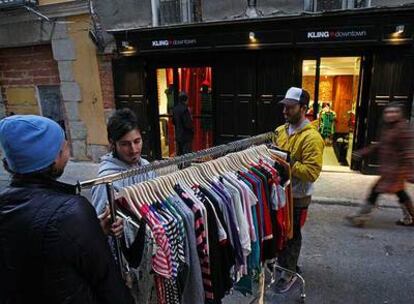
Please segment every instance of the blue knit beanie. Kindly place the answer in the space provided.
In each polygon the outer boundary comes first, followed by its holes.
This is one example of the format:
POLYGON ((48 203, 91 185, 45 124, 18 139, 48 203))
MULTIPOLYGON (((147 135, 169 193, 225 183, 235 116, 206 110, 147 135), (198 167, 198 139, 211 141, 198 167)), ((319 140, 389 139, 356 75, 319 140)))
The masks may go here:
POLYGON ((0 144, 2 145, 6 158, 7 163, 11 171, 15 173, 24 174, 35 172, 42 170, 53 164, 55 160, 62 148, 65 138, 64 132, 60 125, 50 119, 44 117, 32 115, 15 115, 4 119, 0 121, 0 144))

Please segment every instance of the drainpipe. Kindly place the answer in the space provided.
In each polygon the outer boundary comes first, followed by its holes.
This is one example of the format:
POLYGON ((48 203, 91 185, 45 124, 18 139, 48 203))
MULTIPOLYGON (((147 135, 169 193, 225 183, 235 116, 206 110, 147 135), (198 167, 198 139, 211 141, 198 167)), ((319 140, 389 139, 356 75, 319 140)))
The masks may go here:
POLYGON ((159 26, 159 0, 151 0, 152 16, 152 26, 155 27, 159 26))

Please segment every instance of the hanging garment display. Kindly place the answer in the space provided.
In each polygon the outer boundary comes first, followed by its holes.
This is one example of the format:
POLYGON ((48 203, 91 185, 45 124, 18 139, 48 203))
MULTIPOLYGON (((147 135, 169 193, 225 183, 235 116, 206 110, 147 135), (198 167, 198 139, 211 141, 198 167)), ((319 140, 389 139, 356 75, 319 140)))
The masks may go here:
POLYGON ((334 111, 328 110, 330 111, 325 111, 323 110, 320 115, 320 133, 324 139, 328 138, 331 136, 335 133, 335 126, 336 114, 334 111))
POLYGON ((248 293, 252 293, 253 280, 257 280, 265 261, 274 259, 293 235, 292 211, 293 207, 290 183, 290 166, 278 153, 274 153, 265 146, 258 146, 197 165, 142 183, 124 188, 118 194, 117 204, 134 218, 144 221, 152 233, 154 248, 151 264, 158 303, 219 303, 232 288, 248 293))

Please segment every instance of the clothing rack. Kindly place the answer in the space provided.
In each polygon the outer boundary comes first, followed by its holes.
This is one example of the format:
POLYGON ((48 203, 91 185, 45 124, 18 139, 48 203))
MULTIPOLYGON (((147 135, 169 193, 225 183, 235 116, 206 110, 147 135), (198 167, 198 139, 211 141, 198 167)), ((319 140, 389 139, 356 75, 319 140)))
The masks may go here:
MULTIPOLYGON (((115 190, 113 184, 113 182, 135 176, 173 166, 189 166, 192 162, 219 157, 234 152, 244 150, 252 146, 271 142, 274 136, 273 132, 266 133, 232 142, 203 150, 175 157, 171 159, 156 161, 144 166, 119 173, 113 174, 98 178, 84 181, 78 181, 77 188, 79 193, 84 189, 89 189, 98 185, 105 185, 107 193, 112 222, 115 222, 117 213, 115 205, 115 190)), ((121 252, 121 245, 119 239, 115 239, 115 249, 117 258, 121 273, 124 276, 129 270, 126 263, 123 260, 121 252)), ((301 298, 305 299, 305 281, 299 274, 295 273, 295 274, 302 282, 301 298)), ((278 265, 274 267, 283 270, 278 265)))
POLYGON ((161 169, 166 167, 183 165, 205 158, 214 158, 225 155, 232 152, 236 152, 240 150, 243 150, 251 146, 266 143, 271 141, 274 135, 273 131, 262 134, 222 145, 191 153, 165 160, 155 161, 147 165, 134 169, 94 179, 81 182, 77 182, 78 190, 91 188, 98 185, 111 183, 115 181, 125 179, 130 177, 147 173, 153 171, 161 169))
MULTIPOLYGON (((186 165, 197 160, 208 158, 215 158, 231 152, 234 152, 245 149, 251 146, 266 143, 272 140, 274 134, 273 132, 269 132, 263 134, 240 140, 192 153, 187 154, 170 159, 160 161, 156 161, 144 166, 119 173, 113 174, 98 178, 77 183, 77 189, 79 193, 84 189, 89 189, 95 186, 104 184, 106 188, 112 222, 116 222, 117 211, 115 205, 115 190, 113 184, 113 182, 168 167, 175 166, 181 166, 186 165)), ((115 239, 115 250, 118 263, 122 276, 128 271, 127 264, 123 262, 123 258, 121 252, 121 245, 119 239, 115 239)))

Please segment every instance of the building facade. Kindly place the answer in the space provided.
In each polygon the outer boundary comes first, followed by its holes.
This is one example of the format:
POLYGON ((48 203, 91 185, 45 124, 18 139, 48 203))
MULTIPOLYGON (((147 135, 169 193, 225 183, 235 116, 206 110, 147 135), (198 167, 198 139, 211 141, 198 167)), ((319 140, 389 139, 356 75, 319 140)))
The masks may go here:
MULTIPOLYGON (((116 108, 130 107, 139 115, 143 128, 145 157, 156 159, 174 156, 176 152, 171 110, 181 91, 189 94, 195 129, 194 150, 272 130, 284 122, 280 102, 289 86, 303 86, 311 93, 312 105, 307 116, 318 125, 332 153, 335 165, 358 167, 349 159, 352 151, 376 141, 381 124, 379 117, 383 107, 390 101, 398 100, 405 103, 409 114, 413 108, 413 7, 409 1, 359 0, 140 0, 38 1, 37 11, 53 20, 48 22, 32 12, 19 8, 0 11, 0 115, 34 113, 52 117, 63 125, 71 142, 74 159, 98 159, 106 150, 105 118, 116 108)), ((375 156, 363 164, 364 173, 375 172, 377 165, 375 156)))
MULTIPOLYGON (((380 115, 387 102, 398 100, 406 105, 407 117, 411 119, 414 83, 413 78, 414 58, 413 35, 414 7, 407 1, 246 1, 239 0, 222 1, 147 1, 140 20, 124 15, 120 24, 102 14, 105 29, 115 36, 119 58, 113 61, 115 97, 116 106, 133 108, 138 114, 145 125, 146 154, 151 159, 175 156, 174 129, 171 119, 171 109, 180 92, 184 91, 189 94, 195 129, 194 150, 272 130, 284 122, 280 102, 289 86, 304 86, 311 94, 311 107, 307 116, 318 125, 332 155, 326 160, 336 166, 361 167, 350 160, 352 152, 376 141, 381 125, 380 115)), ((377 161, 375 156, 361 164, 366 173, 376 173, 377 161)), ((105 1, 101 1, 96 11, 105 11, 105 1)))
POLYGON ((77 160, 96 160, 107 151, 105 120, 107 114, 113 107, 112 57, 106 57, 104 50, 99 51, 91 36, 92 20, 88 1, 42 0, 38 1, 0 1, 0 115, 27 114, 37 114, 52 118, 62 125, 71 144, 73 158, 77 160))

